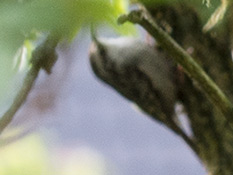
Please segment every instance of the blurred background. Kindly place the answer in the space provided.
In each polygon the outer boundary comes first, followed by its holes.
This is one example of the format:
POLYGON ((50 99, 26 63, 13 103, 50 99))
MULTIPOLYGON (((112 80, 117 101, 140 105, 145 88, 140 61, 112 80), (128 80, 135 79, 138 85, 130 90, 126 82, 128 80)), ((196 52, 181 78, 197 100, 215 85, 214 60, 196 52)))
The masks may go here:
MULTIPOLYGON (((198 159, 187 145, 181 139, 159 123, 152 120, 147 116, 135 108, 133 104, 118 94, 112 89, 98 80, 91 70, 88 58, 88 49, 91 41, 86 32, 82 31, 71 45, 63 43, 58 46, 59 59, 55 66, 51 75, 41 72, 39 77, 25 105, 20 109, 11 125, 6 129, 1 137, 0 158, 0 175, 97 175, 186 175, 204 175, 205 171, 198 159)), ((10 93, 13 96, 16 91, 14 88, 10 93)), ((5 104, 6 110, 10 102, 5 104)))

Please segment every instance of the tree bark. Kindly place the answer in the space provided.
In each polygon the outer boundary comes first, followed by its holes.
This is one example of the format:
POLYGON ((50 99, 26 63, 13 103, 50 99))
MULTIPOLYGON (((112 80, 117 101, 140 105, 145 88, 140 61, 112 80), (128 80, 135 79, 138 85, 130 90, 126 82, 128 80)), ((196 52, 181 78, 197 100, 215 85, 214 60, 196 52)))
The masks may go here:
MULTIPOLYGON (((195 9, 183 3, 177 3, 170 5, 145 5, 147 9, 151 14, 155 20, 157 24, 172 36, 178 44, 188 51, 191 55, 215 82, 227 96, 232 103, 233 99, 233 65, 231 55, 231 41, 233 31, 232 26, 232 14, 233 9, 231 6, 226 17, 226 21, 221 25, 221 30, 217 30, 207 33, 202 33, 202 25, 195 9)), ((177 101, 180 101, 183 105, 189 121, 192 132, 192 136, 190 138, 194 143, 196 148, 195 152, 204 164, 211 175, 231 175, 233 171, 233 128, 222 114, 209 100, 206 96, 192 80, 177 66, 176 77, 174 82, 178 88, 178 92, 177 101)))

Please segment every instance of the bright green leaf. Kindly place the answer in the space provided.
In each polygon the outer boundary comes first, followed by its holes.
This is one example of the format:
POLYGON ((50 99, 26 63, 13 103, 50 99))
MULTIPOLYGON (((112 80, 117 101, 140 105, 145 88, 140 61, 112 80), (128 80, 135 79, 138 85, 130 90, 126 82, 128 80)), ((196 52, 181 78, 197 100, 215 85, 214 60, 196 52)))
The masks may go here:
MULTIPOLYGON (((120 14, 125 13, 128 7, 127 0, 2 0, 0 3, 0 72, 0 100, 2 96, 8 88, 7 86, 11 80, 11 78, 16 72, 13 65, 14 59, 16 53, 24 53, 22 49, 20 52, 19 48, 27 50, 26 56, 21 54, 18 55, 19 58, 29 57, 33 47, 28 36, 34 31, 46 33, 52 33, 53 35, 62 39, 71 40, 76 36, 80 28, 88 26, 92 23, 105 23, 109 24, 118 31, 122 33, 129 33, 131 29, 133 31, 132 26, 117 27, 116 22, 117 18, 120 14)), ((22 65, 22 59, 15 62, 18 66, 22 65)))

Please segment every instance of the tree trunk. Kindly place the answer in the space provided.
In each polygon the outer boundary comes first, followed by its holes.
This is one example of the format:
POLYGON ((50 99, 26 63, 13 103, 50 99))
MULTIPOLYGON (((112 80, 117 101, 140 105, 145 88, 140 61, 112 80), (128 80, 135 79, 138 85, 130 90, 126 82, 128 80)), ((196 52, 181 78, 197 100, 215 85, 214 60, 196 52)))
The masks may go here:
MULTIPOLYGON (((223 91, 232 102, 233 100, 233 67, 231 55, 231 40, 233 31, 232 18, 233 8, 229 9, 224 22, 221 26, 221 30, 217 30, 207 33, 202 33, 202 25, 195 9, 183 3, 176 3, 172 5, 145 5, 148 10, 154 18, 156 22, 166 31, 185 49, 189 52, 223 91)), ((233 172, 233 128, 229 124, 225 117, 221 113, 206 97, 192 80, 185 75, 181 68, 177 65, 175 84, 178 88, 178 95, 177 100, 181 102, 183 105, 189 121, 192 132, 192 136, 189 136, 195 145, 195 149, 194 151, 201 160, 208 171, 212 175, 231 175, 233 172)))

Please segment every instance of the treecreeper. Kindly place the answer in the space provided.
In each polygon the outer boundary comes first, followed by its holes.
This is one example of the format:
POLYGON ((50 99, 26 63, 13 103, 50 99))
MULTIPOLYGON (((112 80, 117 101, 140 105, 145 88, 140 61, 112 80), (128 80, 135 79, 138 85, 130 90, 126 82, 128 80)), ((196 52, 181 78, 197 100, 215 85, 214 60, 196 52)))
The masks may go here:
POLYGON ((159 51, 138 39, 124 37, 111 39, 99 39, 98 42, 93 42, 90 51, 90 62, 95 75, 118 91, 118 92, 131 101, 135 103, 144 111, 154 117, 154 118, 164 122, 167 118, 171 118, 174 113, 174 106, 176 99, 176 89, 173 84, 174 82, 172 72, 170 71, 169 62, 159 51))
MULTIPOLYGON (((211 103, 206 94, 202 92, 197 84, 193 79, 186 75, 180 66, 172 60, 173 55, 170 55, 164 50, 158 46, 151 46, 137 39, 122 37, 113 39, 96 39, 92 44, 90 51, 90 60, 92 68, 96 76, 112 87, 129 100, 135 103, 146 113, 154 119, 164 125, 183 138, 183 139, 193 150, 206 168, 207 172, 211 175, 233 175, 233 130, 226 119, 216 106, 211 103), (179 119, 174 109, 178 101, 184 109, 184 113, 189 124, 190 134, 185 132, 179 119)), ((145 4, 146 8, 160 28, 169 34, 174 40, 178 44, 191 55, 194 59, 227 96, 232 102, 233 98, 233 69, 231 40, 230 33, 232 34, 232 15, 233 3, 229 8, 226 15, 225 24, 220 30, 214 30, 208 33, 203 33, 201 19, 196 9, 180 0, 180 3, 158 4, 145 4)))
POLYGON ((177 122, 177 119, 174 111, 178 93, 176 86, 176 66, 159 48, 153 47, 146 43, 138 39, 127 37, 121 37, 119 38, 101 38, 93 42, 90 49, 90 61, 92 69, 97 77, 112 87, 129 100, 133 102, 146 113, 150 115, 154 119, 164 124, 178 134, 182 136, 187 143, 192 145, 177 122))

